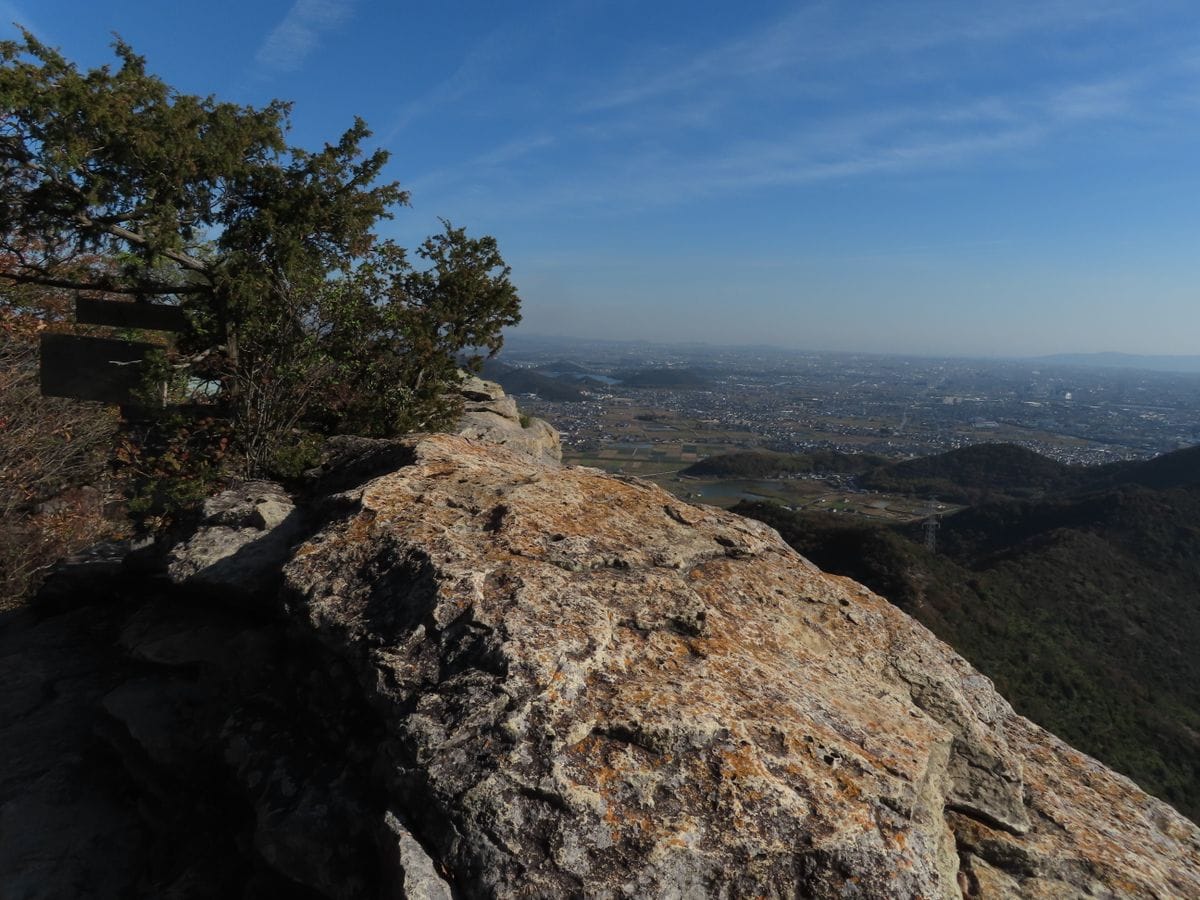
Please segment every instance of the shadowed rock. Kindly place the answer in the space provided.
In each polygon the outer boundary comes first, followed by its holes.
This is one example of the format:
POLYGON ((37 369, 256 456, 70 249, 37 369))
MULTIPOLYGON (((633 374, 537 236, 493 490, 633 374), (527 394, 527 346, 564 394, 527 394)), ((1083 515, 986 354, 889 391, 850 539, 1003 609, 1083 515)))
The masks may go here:
POLYGON ((186 588, 216 592, 224 591, 236 598, 268 593, 277 582, 279 570, 291 545, 301 535, 302 519, 292 500, 280 486, 270 482, 249 481, 206 500, 202 505, 200 525, 193 534, 170 549, 167 573, 172 583, 186 588))

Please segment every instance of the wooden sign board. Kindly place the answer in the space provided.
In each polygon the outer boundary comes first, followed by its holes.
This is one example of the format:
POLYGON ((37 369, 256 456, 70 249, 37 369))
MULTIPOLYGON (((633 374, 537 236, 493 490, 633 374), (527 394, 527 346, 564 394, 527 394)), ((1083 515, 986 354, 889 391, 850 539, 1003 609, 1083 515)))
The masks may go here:
POLYGON ((86 324, 178 332, 183 331, 188 325, 183 308, 161 304, 90 299, 77 297, 75 303, 76 322, 86 324))
POLYGON ((149 351, 159 348, 152 344, 103 338, 83 337, 67 334, 42 334, 40 344, 40 378, 42 395, 120 404, 130 402, 133 393, 141 384, 143 375, 140 363, 149 351))

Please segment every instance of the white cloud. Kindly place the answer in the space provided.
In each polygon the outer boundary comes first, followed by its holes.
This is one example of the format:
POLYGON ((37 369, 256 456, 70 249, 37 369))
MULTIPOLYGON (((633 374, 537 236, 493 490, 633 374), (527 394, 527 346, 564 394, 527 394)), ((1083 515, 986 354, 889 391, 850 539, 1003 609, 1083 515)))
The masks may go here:
POLYGON ((1081 120, 1114 117, 1123 113, 1130 108, 1135 92, 1140 85, 1137 78, 1128 77, 1113 79, 1095 83, 1072 86, 1057 93, 1047 104, 1052 114, 1061 120, 1081 120))
POLYGON ((885 4, 863 10, 852 29, 833 6, 826 3, 811 4, 697 56, 667 66, 634 67, 618 83, 587 103, 587 108, 596 111, 634 105, 654 99, 710 89, 712 85, 742 79, 778 79, 782 72, 798 73, 858 59, 912 57, 946 46, 959 47, 972 44, 997 44, 1033 33, 1059 33, 1077 30, 1103 20, 1135 15, 1139 5, 1123 0, 1100 2, 1021 0, 991 10, 953 0, 938 0, 914 6, 885 4))
POLYGON ((277 72, 294 71, 302 65, 306 56, 314 50, 324 32, 337 26, 348 17, 353 0, 296 0, 286 15, 267 36, 257 50, 255 61, 262 68, 277 72))
MULTIPOLYGON (((860 26, 846 30, 845 8, 831 3, 808 3, 790 15, 685 56, 655 44, 635 60, 613 61, 614 69, 599 66, 570 88, 577 102, 513 114, 521 136, 482 155, 455 160, 418 180, 424 189, 447 201, 512 217, 581 208, 602 215, 718 197, 862 178, 897 178, 977 167, 1042 165, 1066 139, 1093 132, 1104 141, 1133 140, 1160 121, 1168 98, 1178 107, 1192 97, 1200 56, 1184 39, 1160 42, 1157 55, 1107 52, 1106 38, 1136 24, 1138 3, 1118 0, 1015 0, 1002 8, 983 10, 950 0, 932 0, 902 13, 888 2, 862 4, 860 26), (552 140, 555 166, 536 157, 552 140)), ((461 95, 492 59, 478 48, 434 96, 461 95)), ((1178 5, 1173 0, 1142 0, 1155 7, 1178 5)))

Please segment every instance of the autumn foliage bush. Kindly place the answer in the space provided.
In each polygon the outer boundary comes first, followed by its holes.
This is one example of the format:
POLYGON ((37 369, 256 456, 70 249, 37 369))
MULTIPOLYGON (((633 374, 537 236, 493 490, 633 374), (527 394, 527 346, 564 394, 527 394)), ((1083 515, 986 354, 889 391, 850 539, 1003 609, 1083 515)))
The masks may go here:
POLYGON ((118 425, 117 410, 102 405, 40 396, 38 377, 38 337, 57 317, 55 298, 51 298, 37 310, 0 302, 0 609, 18 605, 27 598, 46 569, 58 558, 121 532, 122 525, 105 514, 116 494, 108 463, 118 425))

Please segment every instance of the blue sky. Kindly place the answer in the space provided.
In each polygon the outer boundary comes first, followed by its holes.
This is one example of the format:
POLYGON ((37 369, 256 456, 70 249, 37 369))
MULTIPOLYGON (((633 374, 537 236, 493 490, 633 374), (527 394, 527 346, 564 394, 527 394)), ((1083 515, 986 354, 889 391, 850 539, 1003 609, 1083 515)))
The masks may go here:
POLYGON ((181 90, 257 105, 273 97, 295 100, 293 140, 304 147, 335 138, 357 113, 393 154, 388 173, 412 191, 412 204, 386 230, 410 245, 437 228, 439 216, 498 239, 524 298, 526 333, 772 344, 799 348, 975 355, 1114 350, 1142 353, 1200 353, 1200 7, 1192 0, 1064 0, 760 3, 588 0, 436 4, 353 0, 162 2, 0 2, 0 22, 19 21, 84 66, 106 62, 114 30, 148 58, 150 68, 181 90))

